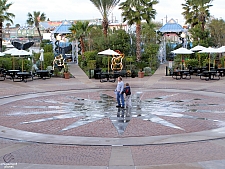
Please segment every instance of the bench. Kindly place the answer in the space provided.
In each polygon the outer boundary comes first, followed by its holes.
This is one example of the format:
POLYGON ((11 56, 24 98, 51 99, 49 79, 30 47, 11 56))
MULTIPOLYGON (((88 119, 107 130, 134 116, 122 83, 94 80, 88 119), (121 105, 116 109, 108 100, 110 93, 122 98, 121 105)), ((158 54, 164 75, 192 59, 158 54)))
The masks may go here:
POLYGON ((32 82, 33 80, 33 74, 30 72, 19 72, 15 75, 17 76, 13 78, 14 83, 15 82, 19 82, 24 81, 26 83, 28 81, 29 77, 32 82), (19 81, 16 80, 19 79, 19 81))

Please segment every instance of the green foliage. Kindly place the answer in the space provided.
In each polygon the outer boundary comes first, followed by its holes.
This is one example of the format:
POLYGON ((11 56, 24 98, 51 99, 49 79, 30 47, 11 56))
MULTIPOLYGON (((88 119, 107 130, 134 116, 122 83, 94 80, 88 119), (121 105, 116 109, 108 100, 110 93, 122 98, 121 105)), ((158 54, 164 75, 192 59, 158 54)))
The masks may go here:
POLYGON ((108 67, 108 56, 103 56, 102 61, 103 66, 104 64, 104 67, 108 67))
POLYGON ((44 52, 53 52, 53 48, 52 44, 46 44, 43 49, 44 49, 44 52))
POLYGON ((54 58, 54 54, 51 52, 48 52, 44 53, 44 69, 48 68, 46 67, 48 66, 52 66, 54 58))
POLYGON ((192 68, 200 66, 199 65, 199 61, 196 59, 189 59, 185 61, 186 66, 191 66, 192 68))
POLYGON ((85 58, 87 62, 90 60, 95 60, 98 52, 96 51, 86 51, 84 54, 85 58))
POLYGON ((92 69, 92 70, 96 68, 96 60, 89 60, 87 63, 87 65, 88 69, 92 69))
POLYGON ((143 70, 143 68, 148 66, 148 64, 144 61, 138 61, 140 62, 136 62, 136 66, 139 70, 143 70))
POLYGON ((114 30, 112 36, 111 34, 110 39, 109 48, 114 50, 118 50, 123 53, 124 53, 126 57, 129 53, 131 47, 129 46, 131 46, 130 42, 130 38, 129 34, 124 30, 120 29, 118 30, 114 30))
POLYGON ((150 74, 151 76, 151 72, 152 72, 150 67, 145 67, 144 69, 145 75, 149 76, 150 74))
POLYGON ((69 71, 69 65, 66 63, 64 63, 64 65, 63 72, 68 73, 69 71))
POLYGON ((157 54, 159 49, 159 45, 157 44, 152 44, 154 43, 150 44, 147 46, 146 46, 143 54, 142 59, 143 60, 149 63, 149 65, 152 70, 156 70, 158 67, 158 65, 159 63, 157 54))
POLYGON ((12 58, 10 57, 0 57, 0 68, 4 68, 4 69, 8 70, 12 69, 12 58))
POLYGON ((194 46, 199 45, 205 46, 206 47, 211 46, 213 45, 212 40, 211 36, 210 38, 210 34, 209 30, 204 30, 203 32, 200 26, 200 25, 198 25, 193 28, 188 31, 192 34, 193 42, 193 44, 194 46))

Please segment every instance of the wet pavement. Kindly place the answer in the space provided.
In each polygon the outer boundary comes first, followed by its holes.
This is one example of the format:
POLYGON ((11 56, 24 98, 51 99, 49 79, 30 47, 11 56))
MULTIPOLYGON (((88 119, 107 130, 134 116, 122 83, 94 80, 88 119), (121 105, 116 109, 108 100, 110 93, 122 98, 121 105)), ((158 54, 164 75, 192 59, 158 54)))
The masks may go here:
POLYGON ((0 83, 0 168, 61 168, 91 168, 127 169, 176 168, 183 169, 193 168, 216 169, 225 168, 225 109, 224 100, 225 92, 223 88, 225 81, 223 76, 221 80, 207 81, 201 80, 196 75, 189 79, 176 80, 164 75, 166 65, 162 65, 153 76, 141 78, 124 78, 123 82, 129 82, 132 89, 132 107, 125 109, 115 107, 116 101, 114 91, 116 84, 111 82, 100 83, 99 80, 89 79, 75 67, 73 72, 75 77, 67 80, 62 78, 54 78, 43 80, 39 79, 25 83, 21 82, 12 82, 9 78, 0 83))

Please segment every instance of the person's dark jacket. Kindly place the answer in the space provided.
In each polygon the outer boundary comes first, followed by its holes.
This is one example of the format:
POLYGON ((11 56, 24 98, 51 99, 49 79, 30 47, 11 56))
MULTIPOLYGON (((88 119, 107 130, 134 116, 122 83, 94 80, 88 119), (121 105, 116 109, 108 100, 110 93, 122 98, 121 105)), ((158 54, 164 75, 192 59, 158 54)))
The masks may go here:
POLYGON ((128 95, 131 95, 131 91, 130 86, 126 86, 123 91, 124 94, 125 92, 126 96, 128 95))

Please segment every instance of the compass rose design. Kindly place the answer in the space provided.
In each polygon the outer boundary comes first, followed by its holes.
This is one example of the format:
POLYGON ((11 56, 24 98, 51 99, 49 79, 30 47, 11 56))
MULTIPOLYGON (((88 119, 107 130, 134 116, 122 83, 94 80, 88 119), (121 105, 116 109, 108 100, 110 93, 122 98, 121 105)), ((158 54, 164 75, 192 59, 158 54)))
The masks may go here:
MULTIPOLYGON (((62 128, 60 132, 62 132, 88 124, 106 118, 110 119, 119 134, 122 135, 126 129, 129 123, 132 118, 138 118, 142 120, 151 122, 155 123, 171 128, 184 131, 184 129, 170 122, 163 119, 162 117, 186 118, 191 119, 202 119, 194 116, 185 115, 184 113, 189 108, 186 106, 177 104, 176 102, 166 101, 165 100, 156 98, 152 99, 148 99, 140 101, 136 95, 133 95, 132 102, 132 108, 123 109, 121 108, 115 108, 116 103, 114 98, 106 94, 101 94, 100 100, 95 100, 73 97, 75 96, 66 96, 74 101, 67 102, 59 101, 52 99, 45 99, 39 100, 39 102, 48 103, 56 106, 23 106, 22 109, 30 109, 41 108, 46 109, 47 107, 53 109, 48 111, 29 111, 25 113, 21 112, 16 112, 7 114, 11 116, 45 114, 55 114, 56 112, 60 115, 55 115, 51 117, 38 119, 29 121, 24 121, 20 123, 24 125, 34 123, 39 123, 57 120, 75 118, 79 117, 80 119, 64 128, 62 128)), ((206 120, 211 120, 209 119, 203 119, 206 120)))

